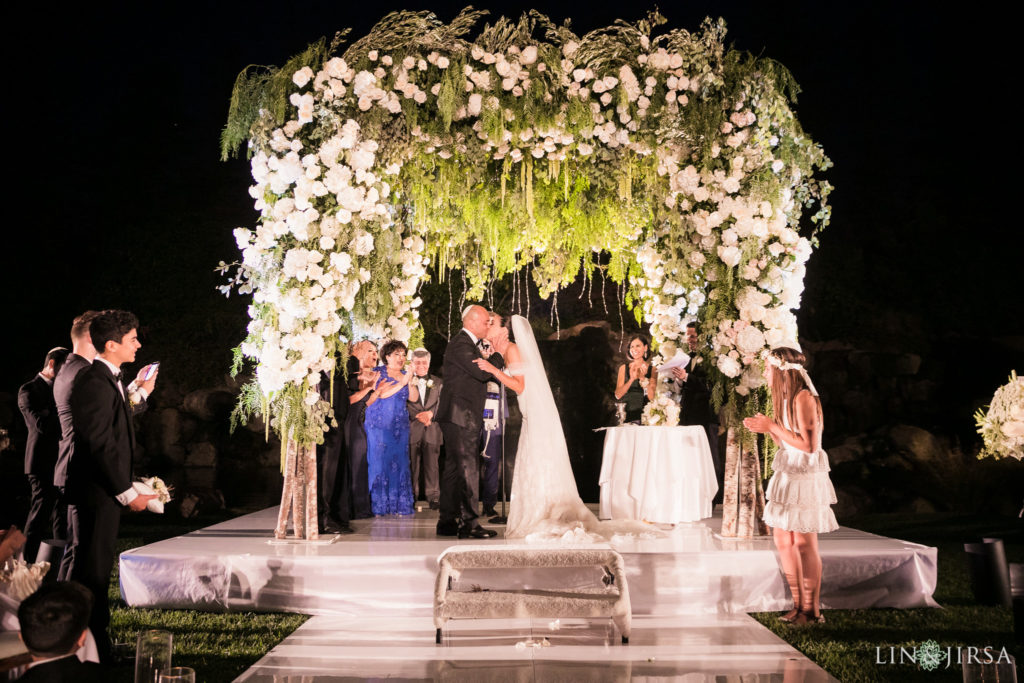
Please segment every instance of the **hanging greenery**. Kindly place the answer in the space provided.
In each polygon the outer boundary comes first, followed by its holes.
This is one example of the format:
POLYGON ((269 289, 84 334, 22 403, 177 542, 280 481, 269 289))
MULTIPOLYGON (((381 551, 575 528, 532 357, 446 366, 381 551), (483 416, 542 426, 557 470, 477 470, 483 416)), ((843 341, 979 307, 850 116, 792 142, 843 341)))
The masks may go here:
POLYGON ((791 108, 797 87, 782 64, 724 48, 725 22, 707 19, 695 33, 679 29, 657 33, 666 21, 656 12, 635 23, 621 21, 580 37, 536 12, 486 25, 470 38, 485 13, 467 9, 447 25, 429 12, 394 12, 342 52, 342 33, 329 45, 322 39, 281 68, 248 68, 238 76, 222 141, 224 158, 245 150, 251 161, 259 226, 235 230, 242 260, 222 267, 231 274, 230 288, 253 296, 249 333, 239 352, 257 365, 254 388, 243 395, 244 411, 268 411, 279 434, 306 444, 320 439, 328 410, 315 388, 322 372, 334 372, 336 353, 357 330, 406 341, 418 334, 418 285, 430 272, 463 271, 470 299, 481 299, 492 280, 527 267, 543 295, 553 294, 583 273, 623 286, 625 302, 648 324, 661 357, 671 357, 688 320, 698 320, 711 343, 704 353, 714 385, 713 395, 732 425, 766 403, 761 378, 762 357, 771 346, 796 337, 795 317, 813 237, 798 234, 801 217, 809 211, 817 231, 827 223, 829 185, 813 176, 831 163, 802 129, 791 108))

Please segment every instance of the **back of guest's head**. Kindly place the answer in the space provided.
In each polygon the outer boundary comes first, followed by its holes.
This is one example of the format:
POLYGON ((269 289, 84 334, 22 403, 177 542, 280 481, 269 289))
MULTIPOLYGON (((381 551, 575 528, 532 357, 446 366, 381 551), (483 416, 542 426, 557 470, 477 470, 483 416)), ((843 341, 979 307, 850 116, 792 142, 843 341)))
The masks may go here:
MULTIPOLYGON (((793 399, 802 391, 810 389, 799 367, 785 367, 780 366, 806 366, 806 357, 802 352, 794 348, 788 347, 777 347, 770 352, 766 363, 773 368, 770 381, 770 388, 772 393, 773 409, 777 416, 781 416, 785 409, 791 425, 795 424, 795 409, 793 399)), ((821 410, 820 399, 815 398, 820 416, 821 410)))
POLYGON ((384 344, 380 354, 381 358, 386 359, 393 353, 397 351, 407 352, 407 346, 402 342, 398 340, 391 340, 384 344))
POLYGON ((75 650, 79 639, 87 627, 93 601, 92 594, 83 586, 76 582, 43 583, 36 592, 23 600, 18 610, 21 637, 26 647, 33 655, 41 657, 56 657, 68 654, 75 650))
POLYGON ((105 349, 105 345, 107 341, 121 342, 124 336, 138 327, 138 320, 135 315, 127 311, 117 310, 105 310, 94 317, 89 326, 89 332, 92 343, 98 353, 102 353, 105 349))
POLYGON ((93 319, 101 313, 97 311, 90 310, 76 317, 73 321, 71 332, 71 338, 73 342, 85 338, 89 338, 90 327, 93 319))
POLYGON ((43 366, 44 368, 49 364, 51 360, 54 362, 53 368, 53 372, 57 373, 66 360, 71 351, 63 347, 57 347, 50 350, 45 357, 43 366))

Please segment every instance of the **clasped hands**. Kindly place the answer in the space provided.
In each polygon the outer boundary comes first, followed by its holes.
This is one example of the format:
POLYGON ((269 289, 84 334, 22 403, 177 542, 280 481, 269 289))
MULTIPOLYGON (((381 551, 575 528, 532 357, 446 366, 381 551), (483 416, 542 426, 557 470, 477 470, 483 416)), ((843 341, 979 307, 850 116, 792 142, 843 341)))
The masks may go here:
POLYGON ((773 423, 771 419, 763 414, 759 413, 754 416, 743 419, 743 426, 750 431, 756 433, 769 433, 771 427, 773 423))

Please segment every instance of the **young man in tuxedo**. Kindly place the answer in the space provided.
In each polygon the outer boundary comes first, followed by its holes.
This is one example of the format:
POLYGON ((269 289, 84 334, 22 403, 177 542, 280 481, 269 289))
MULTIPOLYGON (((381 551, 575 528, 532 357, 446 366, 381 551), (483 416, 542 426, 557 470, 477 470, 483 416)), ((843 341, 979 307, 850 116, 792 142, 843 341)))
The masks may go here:
MULTIPOLYGON (((94 311, 87 311, 74 319, 71 330, 72 351, 58 372, 54 384, 54 396, 61 429, 60 443, 56 466, 53 472, 53 484, 61 493, 62 499, 60 507, 63 516, 68 517, 68 507, 64 491, 67 481, 68 466, 74 455, 74 428, 71 411, 71 396, 75 381, 80 372, 91 365, 97 353, 90 336, 90 326, 93 319, 101 313, 94 311)), ((147 408, 149 396, 154 389, 159 370, 149 373, 150 366, 145 366, 139 373, 136 379, 127 387, 129 395, 137 399, 132 405, 133 414, 139 414, 147 408)), ((73 525, 69 520, 65 525, 67 529, 67 542, 58 575, 58 580, 66 580, 70 577, 77 551, 77 540, 73 533, 73 525)))
POLYGON ((407 401, 407 407, 410 418, 410 460, 413 491, 415 496, 418 486, 421 467, 424 475, 424 496, 431 509, 439 509, 440 492, 438 463, 443 438, 441 428, 434 419, 443 385, 442 379, 429 373, 431 354, 424 348, 413 349, 411 364, 414 376, 410 383, 418 388, 419 396, 418 401, 407 401))
POLYGON ((442 430, 446 452, 446 456, 440 494, 440 516, 437 528, 438 535, 480 539, 495 537, 497 532, 482 527, 477 523, 478 514, 479 438, 483 423, 483 411, 486 394, 486 383, 492 376, 475 365, 474 360, 485 356, 496 367, 503 368, 504 362, 499 352, 483 351, 478 343, 486 336, 490 315, 481 305, 468 306, 463 315, 463 329, 451 339, 445 352, 443 367, 445 389, 441 394, 435 418, 442 430))
POLYGON ((65 491, 70 502, 69 517, 77 544, 77 552, 70 578, 80 582, 93 593, 94 601, 89 622, 103 663, 110 661, 108 586, 115 556, 115 547, 122 507, 141 512, 155 495, 138 494, 132 487, 132 461, 135 450, 135 438, 129 396, 120 378, 122 364, 133 362, 140 345, 137 334, 138 321, 134 315, 125 311, 110 310, 100 313, 90 323, 90 338, 98 354, 91 365, 81 371, 75 381, 70 402, 74 434, 74 455, 69 464, 65 491))
POLYGON ((24 527, 26 539, 23 555, 27 562, 34 562, 41 542, 46 538, 64 539, 66 535, 66 520, 58 511, 59 492, 52 482, 57 459, 61 432, 53 390, 54 380, 69 353, 68 349, 57 347, 48 352, 45 358, 43 369, 31 380, 20 387, 18 395, 18 405, 28 429, 24 463, 24 471, 30 484, 31 494, 30 510, 24 527))
POLYGON ((20 636, 32 657, 27 670, 18 680, 28 683, 72 683, 88 683, 101 680, 100 667, 94 663, 80 661, 75 654, 87 639, 87 625, 93 600, 90 592, 83 585, 73 582, 45 583, 33 594, 24 599, 18 609, 20 636))

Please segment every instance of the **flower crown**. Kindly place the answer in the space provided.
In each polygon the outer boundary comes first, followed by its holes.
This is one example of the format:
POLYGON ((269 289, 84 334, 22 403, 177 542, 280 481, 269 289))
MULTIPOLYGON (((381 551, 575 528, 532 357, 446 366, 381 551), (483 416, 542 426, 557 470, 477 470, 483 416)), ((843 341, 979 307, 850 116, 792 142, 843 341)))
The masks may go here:
POLYGON ((776 356, 769 354, 766 358, 767 363, 781 370, 795 370, 800 374, 812 396, 818 397, 819 395, 805 368, 802 364, 793 362, 786 362, 776 356))

